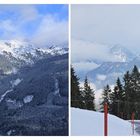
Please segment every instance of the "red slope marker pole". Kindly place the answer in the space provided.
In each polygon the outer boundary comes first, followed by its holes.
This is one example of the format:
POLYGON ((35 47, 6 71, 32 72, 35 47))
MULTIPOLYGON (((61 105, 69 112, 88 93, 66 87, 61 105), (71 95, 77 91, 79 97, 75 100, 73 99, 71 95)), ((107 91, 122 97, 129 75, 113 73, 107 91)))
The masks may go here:
POLYGON ((108 134, 108 105, 105 101, 104 106, 104 136, 107 136, 108 134))
POLYGON ((134 119, 135 113, 133 111, 131 118, 132 130, 132 135, 134 135, 134 119))

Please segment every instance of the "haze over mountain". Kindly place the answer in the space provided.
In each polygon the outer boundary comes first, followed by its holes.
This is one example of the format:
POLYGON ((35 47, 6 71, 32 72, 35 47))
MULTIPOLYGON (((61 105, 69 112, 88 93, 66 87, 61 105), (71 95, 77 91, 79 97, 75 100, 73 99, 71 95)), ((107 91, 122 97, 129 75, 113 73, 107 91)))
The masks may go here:
POLYGON ((128 70, 131 70, 134 65, 139 65, 140 45, 139 38, 140 34, 139 25, 140 21, 139 18, 140 14, 139 10, 140 6, 138 5, 73 5, 72 8, 72 19, 71 17, 72 23, 72 29, 71 33, 72 37, 72 64, 81 80, 82 82, 87 74, 90 81, 95 85, 97 89, 103 88, 107 84, 114 84, 118 76, 122 77, 122 74, 128 70))
POLYGON ((140 65, 138 59, 139 59, 139 55, 138 55, 135 53, 134 53, 125 47, 121 45, 117 44, 118 45, 111 45, 95 43, 88 42, 77 40, 73 40, 72 45, 73 45, 72 54, 72 63, 78 75, 81 79, 82 82, 87 74, 90 81, 91 82, 95 84, 97 89, 100 88, 104 87, 107 84, 114 84, 114 83, 118 76, 122 76, 126 71, 132 69, 133 66, 137 64, 138 66, 140 65), (84 49, 80 50, 81 46, 84 49))

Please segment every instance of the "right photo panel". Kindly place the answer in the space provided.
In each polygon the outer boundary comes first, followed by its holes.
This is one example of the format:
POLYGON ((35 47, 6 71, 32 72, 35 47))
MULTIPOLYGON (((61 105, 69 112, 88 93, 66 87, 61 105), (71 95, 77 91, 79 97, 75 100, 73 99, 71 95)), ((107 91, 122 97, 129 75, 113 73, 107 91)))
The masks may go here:
POLYGON ((71 135, 74 136, 139 136, 140 134, 140 5, 125 5, 127 4, 119 5, 114 5, 108 4, 101 5, 92 4, 88 5, 71 5, 71 117, 71 135))

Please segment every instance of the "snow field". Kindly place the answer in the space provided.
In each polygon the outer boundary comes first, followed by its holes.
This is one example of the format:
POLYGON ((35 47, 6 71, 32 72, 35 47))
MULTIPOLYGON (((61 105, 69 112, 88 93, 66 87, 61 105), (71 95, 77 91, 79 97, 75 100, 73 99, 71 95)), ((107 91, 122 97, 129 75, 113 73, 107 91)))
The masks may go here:
MULTIPOLYGON (((103 136, 104 134, 104 113, 97 112, 93 111, 84 110, 82 109, 72 108, 71 111, 71 135, 74 136, 103 136)), ((132 134, 132 128, 131 123, 125 120, 119 118, 113 115, 108 114, 108 135, 111 136, 131 136, 132 134)), ((139 135, 136 133, 135 131, 135 135, 139 135)))

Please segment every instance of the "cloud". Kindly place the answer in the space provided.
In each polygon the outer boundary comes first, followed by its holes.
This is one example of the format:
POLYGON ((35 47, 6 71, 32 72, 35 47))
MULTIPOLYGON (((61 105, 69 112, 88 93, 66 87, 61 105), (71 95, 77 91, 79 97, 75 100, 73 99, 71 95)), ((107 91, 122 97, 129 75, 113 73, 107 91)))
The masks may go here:
POLYGON ((122 45, 127 47, 132 50, 139 51, 140 53, 139 45, 140 47, 139 35, 140 37, 140 30, 139 26, 140 24, 140 5, 72 5, 72 14, 71 18, 72 22, 72 37, 75 39, 86 40, 86 41, 103 43, 110 44, 122 44, 122 45))
POLYGON ((33 38, 32 40, 35 44, 43 46, 41 45, 49 43, 48 45, 51 44, 60 44, 68 42, 68 22, 64 20, 60 21, 56 18, 50 15, 47 16, 43 17, 43 18, 35 34, 34 36, 33 34, 33 38))
POLYGON ((87 41, 83 40, 72 39, 72 46, 71 50, 72 62, 89 61, 90 61, 94 60, 92 61, 98 60, 102 62, 106 61, 110 61, 111 59, 112 63, 114 61, 118 61, 110 52, 110 48, 109 46, 105 44, 101 44, 87 41))
MULTIPOLYGON (((2 39, 20 39, 22 40, 27 39, 39 46, 46 46, 52 44, 56 44, 54 45, 65 43, 69 42, 68 41, 68 23, 67 18, 65 19, 61 19, 60 17, 64 10, 65 12, 66 10, 66 6, 62 6, 62 10, 59 10, 55 13, 50 13, 46 11, 40 12, 37 5, 1 5, 0 8, 0 34, 1 32, 0 37, 2 39)), ((49 5, 46 5, 46 9, 47 7, 49 5)), ((53 6, 50 7, 53 8, 53 6)))
POLYGON ((25 7, 21 7, 20 11, 21 13, 20 20, 22 20, 24 22, 31 21, 35 20, 41 16, 37 10, 34 6, 30 6, 28 5, 25 7))
POLYGON ((88 62, 75 62, 72 64, 76 72, 83 71, 81 72, 86 72, 94 69, 98 67, 100 65, 97 65, 97 64, 93 62, 94 63, 88 62))
POLYGON ((14 24, 10 21, 12 20, 3 20, 5 21, 1 21, 0 24, 1 24, 0 28, 7 32, 7 31, 12 32, 14 32, 15 31, 14 26, 15 28, 14 24))
POLYGON ((5 21, 0 21, 0 26, 1 24, 0 29, 2 32, 2 38, 0 39, 9 39, 13 38, 20 39, 24 38, 20 32, 18 32, 18 30, 19 26, 17 25, 16 27, 15 24, 10 20, 3 20, 5 21))
POLYGON ((105 75, 98 74, 97 76, 97 80, 104 81, 105 80, 107 76, 105 75))
POLYGON ((15 22, 15 23, 18 22, 22 23, 25 22, 33 20, 37 18, 38 18, 39 14, 38 10, 37 9, 34 5, 0 5, 0 12, 1 18, 4 17, 6 17, 2 20, 5 20, 6 18, 15 22))

